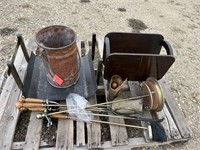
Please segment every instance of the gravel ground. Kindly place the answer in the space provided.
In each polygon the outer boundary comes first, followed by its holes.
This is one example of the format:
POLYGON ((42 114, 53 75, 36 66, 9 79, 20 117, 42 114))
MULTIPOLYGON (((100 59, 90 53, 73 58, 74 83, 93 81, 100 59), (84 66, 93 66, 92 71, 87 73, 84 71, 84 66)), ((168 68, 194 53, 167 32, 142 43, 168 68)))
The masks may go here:
MULTIPOLYGON (((159 33, 163 35, 167 41, 169 41, 174 49, 174 54, 176 58, 176 61, 165 76, 172 90, 178 104, 182 110, 185 116, 187 121, 193 132, 193 139, 183 145, 178 145, 167 147, 166 149, 188 150, 193 149, 199 149, 200 131, 199 133, 200 125, 199 123, 200 119, 200 86, 200 71, 199 67, 200 45, 199 37, 200 33, 200 0, 153 0, 124 0, 118 2, 114 0, 90 0, 90 3, 86 0, 82 1, 78 0, 45 0, 41 1, 25 0, 1 0, 0 4, 0 71, 2 74, 6 61, 10 56, 16 43, 16 33, 21 33, 25 39, 33 38, 38 30, 46 26, 57 24, 64 25, 72 28, 76 31, 78 38, 82 40, 91 39, 91 35, 94 31, 98 36, 102 37, 107 33, 113 31, 132 32, 159 33)), ((156 149, 162 149, 162 147, 156 149)))

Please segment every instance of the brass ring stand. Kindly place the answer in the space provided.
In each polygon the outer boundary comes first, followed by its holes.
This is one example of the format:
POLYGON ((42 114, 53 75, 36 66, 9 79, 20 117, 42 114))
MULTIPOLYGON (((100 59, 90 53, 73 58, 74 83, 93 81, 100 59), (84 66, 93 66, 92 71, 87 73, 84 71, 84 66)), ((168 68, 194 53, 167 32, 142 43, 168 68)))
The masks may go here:
POLYGON ((145 108, 150 110, 161 111, 163 109, 164 105, 164 100, 165 102, 163 92, 161 87, 156 79, 150 77, 150 79, 149 77, 146 81, 145 80, 142 84, 141 90, 143 95, 149 94, 150 95, 149 97, 145 97, 143 100, 144 109, 145 108))

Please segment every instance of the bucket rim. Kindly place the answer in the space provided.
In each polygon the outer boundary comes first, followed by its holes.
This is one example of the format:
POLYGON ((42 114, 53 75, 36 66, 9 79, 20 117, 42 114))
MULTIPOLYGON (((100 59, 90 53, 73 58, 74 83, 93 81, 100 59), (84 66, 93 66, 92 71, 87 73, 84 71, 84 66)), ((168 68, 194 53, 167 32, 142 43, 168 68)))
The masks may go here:
POLYGON ((54 49, 59 50, 69 47, 75 43, 77 38, 76 32, 71 28, 63 25, 50 25, 52 26, 47 26, 43 28, 42 28, 36 33, 35 37, 35 41, 37 45, 43 49, 48 50, 56 50, 54 49), (72 30, 75 36, 74 39, 69 45, 57 48, 55 48, 47 47, 37 41, 37 38, 38 34, 44 30, 48 29, 49 28, 53 28, 54 27, 58 27, 67 28, 71 30, 71 32, 72 30))

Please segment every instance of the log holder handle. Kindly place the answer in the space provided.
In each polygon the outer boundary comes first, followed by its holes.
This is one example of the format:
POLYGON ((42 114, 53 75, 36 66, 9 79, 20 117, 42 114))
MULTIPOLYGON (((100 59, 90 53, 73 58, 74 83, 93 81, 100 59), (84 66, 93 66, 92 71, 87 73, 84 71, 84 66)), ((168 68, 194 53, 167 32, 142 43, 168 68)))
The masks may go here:
POLYGON ((11 73, 17 85, 22 92, 23 86, 23 82, 22 82, 18 73, 14 64, 17 52, 19 48, 20 45, 22 50, 22 51, 27 62, 28 63, 30 59, 29 55, 28 54, 27 49, 24 42, 23 38, 21 34, 17 34, 17 42, 13 55, 12 55, 10 60, 7 61, 8 71, 8 75, 9 77, 11 73))

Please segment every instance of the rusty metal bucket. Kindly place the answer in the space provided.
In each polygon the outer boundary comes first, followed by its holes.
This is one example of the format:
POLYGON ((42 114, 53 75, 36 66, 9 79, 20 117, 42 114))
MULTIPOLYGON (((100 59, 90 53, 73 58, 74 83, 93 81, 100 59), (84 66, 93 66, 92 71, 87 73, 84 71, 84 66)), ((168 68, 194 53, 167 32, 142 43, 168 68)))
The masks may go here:
POLYGON ((65 26, 55 25, 56 26, 51 26, 41 29, 36 35, 36 42, 41 50, 41 54, 46 71, 47 77, 48 82, 53 86, 59 88, 66 88, 71 86, 77 82, 79 76, 78 75, 79 70, 78 67, 78 54, 77 56, 78 51, 76 43, 76 36, 75 32, 71 29, 65 26))

